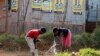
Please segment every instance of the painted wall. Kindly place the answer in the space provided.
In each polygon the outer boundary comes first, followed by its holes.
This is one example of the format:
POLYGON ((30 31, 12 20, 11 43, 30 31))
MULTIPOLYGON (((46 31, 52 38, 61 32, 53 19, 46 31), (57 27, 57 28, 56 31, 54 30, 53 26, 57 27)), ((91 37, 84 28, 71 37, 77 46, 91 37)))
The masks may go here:
MULTIPOLYGON (((61 22, 61 24, 63 19, 64 13, 59 12, 61 13, 54 13, 54 10, 53 10, 50 12, 39 10, 32 10, 32 0, 30 0, 30 4, 29 2, 27 13, 25 23, 26 21, 26 28, 24 29, 28 30, 31 29, 33 24, 35 23, 39 23, 41 20, 41 22, 50 23, 56 23, 54 22, 58 23, 61 22)), ((83 31, 83 29, 80 29, 84 27, 86 17, 85 4, 85 0, 82 0, 83 4, 82 2, 82 11, 81 9, 82 13, 81 15, 77 14, 73 14, 72 9, 72 0, 68 0, 67 15, 66 13, 67 18, 66 16, 66 22, 65 26, 67 27, 68 25, 66 24, 71 23, 73 25, 77 25, 74 27, 75 26, 71 27, 76 29, 74 30, 73 28, 73 31, 77 32, 75 31, 79 32, 77 31, 83 31), (78 24, 79 27, 77 27, 78 24)), ((23 20, 23 15, 25 15, 25 12, 28 0, 19 0, 21 1, 20 4, 20 14, 19 21, 22 22, 23 20)), ((18 22, 18 11, 16 12, 11 12, 12 17, 11 15, 11 20, 10 23, 11 21, 10 25, 11 24, 14 22, 18 22)), ((10 29, 12 30, 11 26, 10 29)), ((16 25, 15 29, 17 27, 16 25)))
POLYGON ((89 5, 88 3, 89 9, 89 16, 88 21, 91 22, 95 22, 96 21, 96 17, 97 15, 97 20, 100 21, 100 0, 89 0, 89 5), (97 10, 97 6, 98 4, 98 8, 97 10), (92 7, 92 8, 91 9, 91 7, 92 7))
POLYGON ((82 0, 82 14, 74 14, 72 11, 73 7, 72 9, 73 4, 72 6, 72 0, 68 0, 68 5, 67 12, 67 16, 66 20, 71 21, 72 21, 72 24, 76 24, 81 25, 85 24, 86 16, 85 4, 85 0, 82 0))

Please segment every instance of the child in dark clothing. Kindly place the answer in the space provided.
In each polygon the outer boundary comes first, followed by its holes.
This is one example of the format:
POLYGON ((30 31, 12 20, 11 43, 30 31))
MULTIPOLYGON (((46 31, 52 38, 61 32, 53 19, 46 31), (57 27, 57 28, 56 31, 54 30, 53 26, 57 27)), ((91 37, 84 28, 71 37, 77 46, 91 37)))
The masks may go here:
POLYGON ((55 37, 60 36, 61 36, 61 38, 62 50, 63 52, 66 48, 70 48, 71 46, 71 33, 69 29, 65 29, 61 28, 62 29, 54 28, 53 31, 55 37))

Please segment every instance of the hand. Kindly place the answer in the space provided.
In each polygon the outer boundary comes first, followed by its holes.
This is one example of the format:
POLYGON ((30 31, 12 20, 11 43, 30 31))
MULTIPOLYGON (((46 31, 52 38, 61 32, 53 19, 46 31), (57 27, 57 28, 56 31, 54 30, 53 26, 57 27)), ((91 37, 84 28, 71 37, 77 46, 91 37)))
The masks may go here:
POLYGON ((36 42, 40 42, 40 40, 38 39, 36 39, 36 42))

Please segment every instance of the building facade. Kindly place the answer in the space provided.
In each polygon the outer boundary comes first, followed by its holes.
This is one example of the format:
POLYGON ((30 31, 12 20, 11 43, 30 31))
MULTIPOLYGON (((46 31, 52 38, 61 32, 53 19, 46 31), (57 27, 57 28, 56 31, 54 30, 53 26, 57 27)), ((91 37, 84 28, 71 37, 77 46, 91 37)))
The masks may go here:
POLYGON ((86 23, 87 27, 86 25, 86 31, 90 32, 94 32, 93 31, 96 27, 100 26, 100 0, 88 0, 88 3, 87 8, 88 6, 87 15, 86 23))
MULTIPOLYGON (((12 5, 13 3, 13 7, 11 4, 11 10, 9 11, 9 15, 10 15, 12 16, 8 17, 9 21, 8 20, 9 24, 8 22, 9 27, 8 28, 10 29, 9 32, 12 31, 14 34, 14 32, 18 32, 19 28, 20 30, 24 29, 26 31, 30 30, 28 29, 36 28, 47 27, 51 29, 54 27, 59 27, 59 29, 62 25, 64 17, 65 9, 65 4, 66 0, 15 0, 17 1, 13 0, 11 2, 12 5), (17 31, 16 29, 17 27, 17 31)), ((87 9, 86 11, 87 7, 86 6, 87 0, 68 0, 66 15, 65 22, 65 26, 66 28, 70 28, 71 29, 73 33, 81 33, 85 31, 86 22, 87 18, 87 9)), ((90 12, 90 14, 95 14, 95 12, 90 12)), ((90 16, 88 20, 90 21, 91 19, 90 17, 92 16, 88 15, 90 16)), ((98 3, 93 0, 95 5, 95 3, 98 3)), ((90 3, 89 1, 88 4, 90 3)))

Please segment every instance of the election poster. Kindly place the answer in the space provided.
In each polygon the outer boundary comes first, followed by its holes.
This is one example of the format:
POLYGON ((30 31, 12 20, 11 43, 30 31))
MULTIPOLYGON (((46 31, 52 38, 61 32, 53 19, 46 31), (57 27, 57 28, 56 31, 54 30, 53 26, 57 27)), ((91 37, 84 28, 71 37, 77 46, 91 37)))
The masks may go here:
POLYGON ((42 0, 32 0, 32 9, 41 9, 42 7, 42 0))
POLYGON ((42 10, 44 11, 51 12, 52 10, 52 0, 43 0, 42 5, 42 10))
POLYGON ((18 9, 18 0, 11 0, 11 10, 13 11, 17 11, 18 9))
POLYGON ((64 12, 64 4, 65 0, 54 0, 54 11, 60 12, 64 12))
POLYGON ((83 2, 82 4, 83 0, 72 0, 72 12, 75 13, 82 14, 82 6, 83 2))

